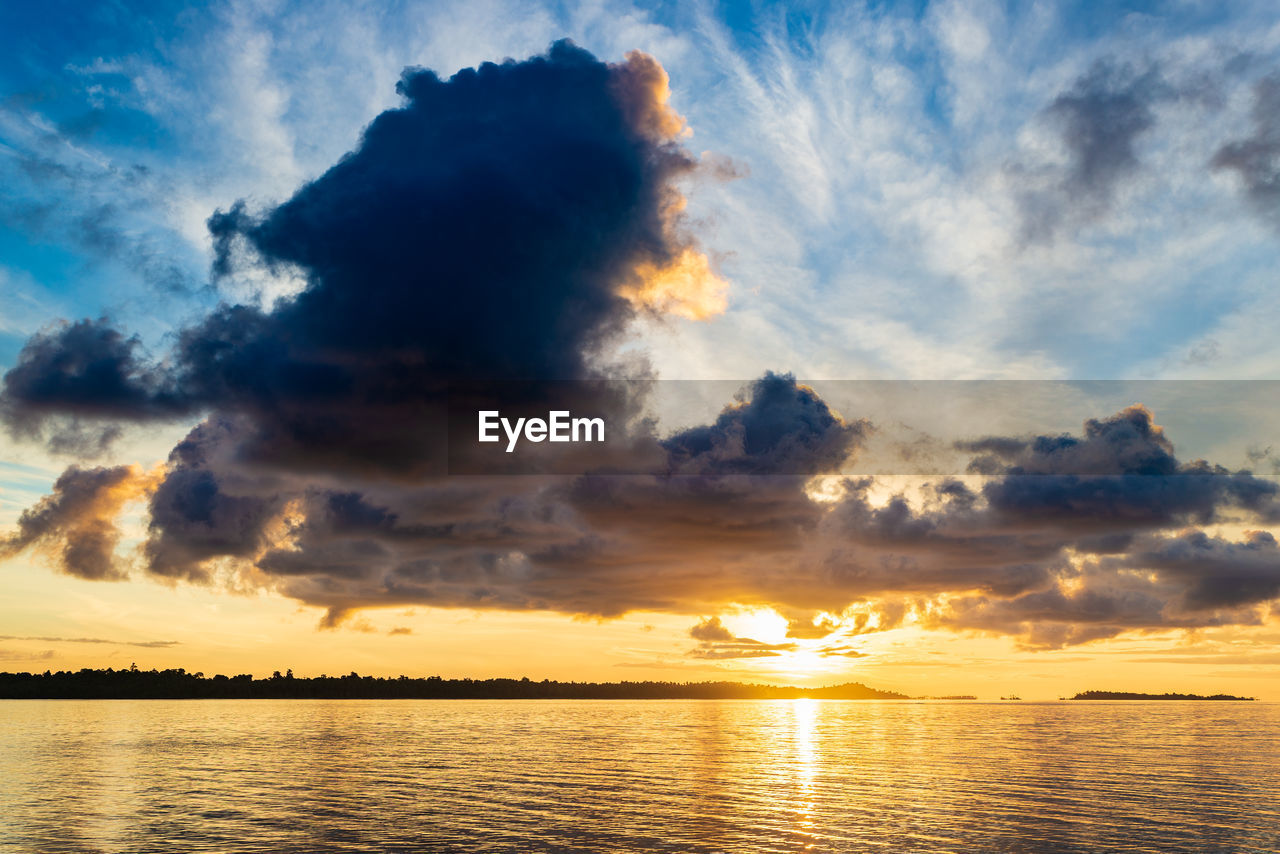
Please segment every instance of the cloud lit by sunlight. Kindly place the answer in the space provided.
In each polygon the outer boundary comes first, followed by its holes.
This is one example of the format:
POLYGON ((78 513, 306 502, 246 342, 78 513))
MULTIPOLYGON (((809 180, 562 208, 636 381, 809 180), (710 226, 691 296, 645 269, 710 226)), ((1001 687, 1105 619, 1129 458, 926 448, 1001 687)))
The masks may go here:
POLYGON ((728 283, 713 271, 706 256, 692 248, 684 248, 670 264, 659 266, 647 261, 637 265, 635 272, 636 281, 619 289, 619 294, 638 307, 648 309, 660 314, 672 314, 694 320, 702 320, 724 312, 727 306, 728 283))

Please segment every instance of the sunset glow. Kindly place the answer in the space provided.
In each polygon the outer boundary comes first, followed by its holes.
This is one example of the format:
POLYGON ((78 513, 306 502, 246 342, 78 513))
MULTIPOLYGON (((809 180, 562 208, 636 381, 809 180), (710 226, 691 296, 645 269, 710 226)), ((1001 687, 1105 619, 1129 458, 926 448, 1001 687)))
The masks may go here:
POLYGON ((1 66, 11 94, 0 120, 6 202, 0 270, 0 543, 4 666, 17 672, 129 665, 207 672, 392 675, 873 686, 910 695, 1057 698, 1093 686, 1270 695, 1280 652, 1276 347, 1274 150, 1274 12, 1246 5, 1206 20, 1173 9, 1125 14, 1048 5, 1038 12, 951 0, 915 8, 725 11, 642 6, 495 7, 499 28, 430 8, 303 13, 290 5, 192 8, 190 25, 148 36, 138 12, 66 32, 33 12, 9 11, 20 43, 1 66), (589 440, 558 426, 594 424, 589 440))

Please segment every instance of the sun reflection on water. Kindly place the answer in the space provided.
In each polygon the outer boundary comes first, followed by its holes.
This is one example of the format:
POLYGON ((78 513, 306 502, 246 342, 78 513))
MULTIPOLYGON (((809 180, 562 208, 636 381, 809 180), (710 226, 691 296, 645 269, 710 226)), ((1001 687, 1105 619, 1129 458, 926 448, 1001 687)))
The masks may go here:
POLYGON ((795 830, 806 842, 806 848, 811 847, 815 840, 814 831, 815 787, 818 759, 818 747, 816 743, 816 724, 821 701, 803 698, 790 701, 791 710, 795 796, 795 830))

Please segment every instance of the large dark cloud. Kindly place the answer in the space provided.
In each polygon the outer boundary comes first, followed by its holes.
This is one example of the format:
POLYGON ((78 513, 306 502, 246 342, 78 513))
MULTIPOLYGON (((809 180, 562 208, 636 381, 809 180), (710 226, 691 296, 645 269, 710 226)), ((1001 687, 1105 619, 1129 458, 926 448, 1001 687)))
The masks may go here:
MULTIPOLYGON (((1163 555, 1189 525, 1241 518, 1274 519, 1275 483, 1176 459, 1172 444, 1143 407, 1132 407, 1111 417, 1087 421, 1082 435, 978 440, 980 447, 1005 453, 977 488, 955 479, 931 482, 923 499, 874 497, 875 478, 834 477, 838 495, 815 501, 807 476, 719 474, 456 480, 427 487, 309 492, 296 510, 302 521, 286 543, 260 553, 256 565, 291 596, 330 609, 330 623, 355 607, 414 603, 496 609, 546 609, 609 617, 641 608, 701 614, 725 603, 774 606, 789 617, 791 636, 809 639, 896 627, 914 609, 934 625, 1019 635, 1034 646, 1073 643, 1133 630, 1185 628, 1253 620, 1249 608, 1271 600, 1280 571, 1273 549, 1221 540, 1212 552, 1185 555, 1186 568, 1163 555), (841 625, 816 615, 844 613, 852 604, 861 609, 841 625), (1235 549, 1242 569, 1221 558, 1235 549), (1154 572, 1156 582, 1134 580, 1154 572)), ((812 420, 793 405, 792 394, 767 394, 731 405, 716 423, 753 406, 777 406, 792 418, 783 447, 811 434, 812 420)), ((700 654, 771 653, 712 634, 716 624, 706 624, 700 654)), ((813 443, 814 460, 832 461, 823 443, 813 443)))
MULTIPOLYGON (((0 415, 17 435, 45 434, 56 449, 106 443, 111 434, 91 432, 93 420, 139 421, 209 414, 172 453, 166 478, 151 497, 149 569, 167 577, 204 578, 203 562, 213 557, 248 557, 262 548, 269 522, 315 477, 416 482, 444 470, 445 401, 451 383, 503 381, 508 403, 567 407, 582 397, 578 386, 559 384, 608 376, 604 350, 638 312, 672 310, 689 315, 716 309, 721 285, 683 231, 677 182, 697 165, 679 143, 684 123, 667 104, 666 74, 652 57, 633 52, 620 64, 603 63, 569 42, 558 42, 544 56, 463 70, 446 81, 424 69, 407 69, 397 88, 406 103, 375 118, 354 150, 280 206, 252 213, 242 201, 208 220, 217 251, 214 275, 235 277, 246 264, 296 272, 306 280, 301 292, 272 306, 224 305, 178 334, 172 353, 160 363, 147 360, 138 341, 101 320, 65 324, 29 340, 0 393, 0 415)), ((592 395, 621 428, 637 406, 627 393, 592 395)), ((276 555, 266 565, 283 572, 298 561, 276 555)), ((628 369, 644 377, 648 369, 633 362, 628 369)))
POLYGON ((136 341, 102 323, 82 322, 32 340, 7 380, 0 406, 8 423, 31 433, 50 418, 77 413, 139 419, 204 410, 240 418, 239 457, 305 471, 336 469, 412 477, 441 466, 442 411, 447 383, 469 380, 580 380, 601 376, 600 356, 638 310, 679 307, 685 297, 704 309, 718 283, 680 228, 680 197, 674 183, 697 165, 677 142, 683 123, 666 104, 666 75, 652 58, 633 53, 621 64, 606 64, 567 42, 559 42, 544 56, 463 70, 446 81, 427 70, 408 69, 397 87, 406 104, 379 116, 367 127, 357 148, 283 204, 255 214, 242 202, 208 220, 218 250, 214 273, 232 277, 244 263, 299 271, 307 283, 300 293, 269 308, 227 304, 183 332, 164 371, 140 361, 136 341), (703 274, 681 278, 683 293, 662 279, 672 269, 703 274))

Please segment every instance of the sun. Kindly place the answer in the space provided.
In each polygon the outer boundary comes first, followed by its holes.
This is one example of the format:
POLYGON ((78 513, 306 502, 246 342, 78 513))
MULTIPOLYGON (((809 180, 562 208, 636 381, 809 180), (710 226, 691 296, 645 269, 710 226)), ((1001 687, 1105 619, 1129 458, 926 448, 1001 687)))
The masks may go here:
POLYGON ((787 620, 774 609, 756 607, 747 609, 723 618, 723 622, 736 636, 748 638, 769 644, 777 644, 787 642, 787 620))

